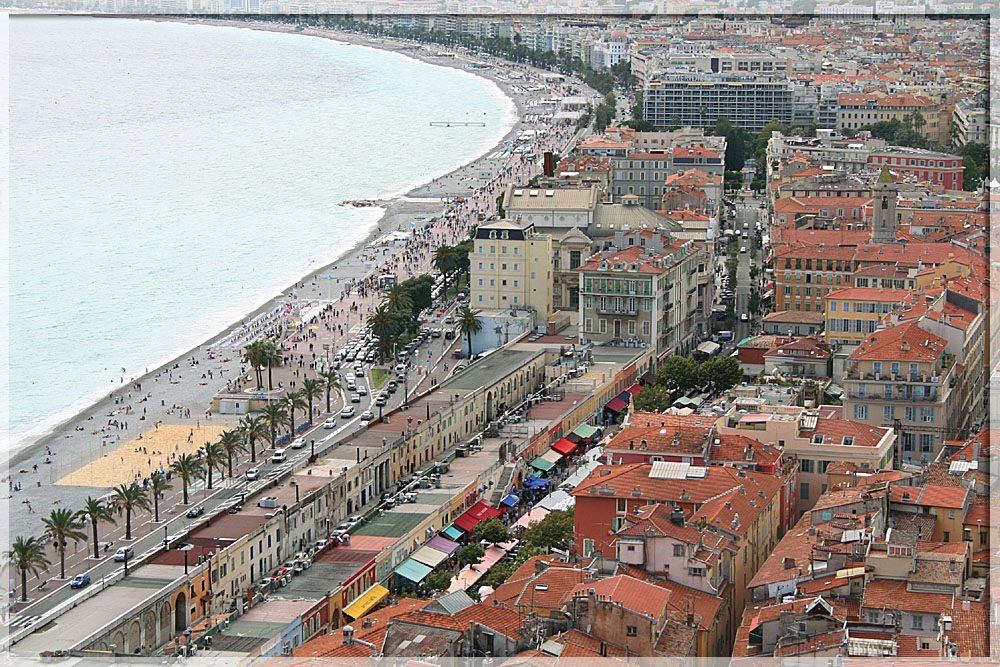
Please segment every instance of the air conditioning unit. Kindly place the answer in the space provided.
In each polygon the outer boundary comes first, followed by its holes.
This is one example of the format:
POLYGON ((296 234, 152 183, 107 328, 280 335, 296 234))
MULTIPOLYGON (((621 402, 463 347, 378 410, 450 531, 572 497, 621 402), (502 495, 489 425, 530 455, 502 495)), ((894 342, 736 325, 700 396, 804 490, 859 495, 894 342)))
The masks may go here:
POLYGON ((276 508, 278 504, 278 499, 275 497, 265 497, 258 502, 258 506, 262 508, 268 508, 266 509, 276 508))

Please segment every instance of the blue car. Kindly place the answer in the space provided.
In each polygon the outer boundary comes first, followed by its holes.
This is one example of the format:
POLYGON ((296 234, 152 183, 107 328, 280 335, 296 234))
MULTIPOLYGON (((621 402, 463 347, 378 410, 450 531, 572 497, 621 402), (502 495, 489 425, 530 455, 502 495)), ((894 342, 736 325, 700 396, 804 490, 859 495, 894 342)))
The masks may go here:
POLYGON ((86 574, 80 574, 73 578, 70 584, 70 588, 76 589, 83 588, 91 583, 91 579, 90 575, 86 574))

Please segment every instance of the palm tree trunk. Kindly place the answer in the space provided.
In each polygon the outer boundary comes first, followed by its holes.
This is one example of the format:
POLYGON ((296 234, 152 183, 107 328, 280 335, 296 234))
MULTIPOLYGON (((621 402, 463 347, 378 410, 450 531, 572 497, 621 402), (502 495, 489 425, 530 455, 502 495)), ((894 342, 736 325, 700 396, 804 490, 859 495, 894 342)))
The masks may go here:
POLYGON ((232 453, 228 453, 228 472, 230 476, 231 479, 233 475, 232 469, 233 471, 232 464, 232 453))
POLYGON ((273 386, 271 366, 270 362, 269 360, 267 369, 268 371, 268 387, 269 391, 273 391, 273 386))
POLYGON ((290 424, 290 436, 294 439, 295 428, 295 424, 294 409, 289 410, 290 424))
POLYGON ((65 544, 63 540, 60 540, 57 542, 60 553, 60 579, 65 579, 65 544))
POLYGON ((126 535, 125 540, 131 540, 131 508, 126 509, 126 535))
POLYGON ((98 529, 97 520, 93 518, 92 523, 93 533, 94 555, 94 559, 99 559, 98 529))
POLYGON ((272 450, 274 447, 275 449, 276 439, 276 428, 272 428, 271 431, 271 437, 270 442, 272 450))
POLYGON ((308 420, 311 424, 313 418, 312 409, 312 398, 309 398, 308 416, 308 420))
POLYGON ((326 412, 330 414, 330 389, 331 388, 327 387, 326 392, 326 412))
POLYGON ((154 522, 159 524, 158 513, 158 506, 159 492, 154 492, 153 496, 154 502, 154 522))
POLYGON ((186 478, 182 478, 183 496, 183 504, 186 505, 188 504, 188 481, 186 478))
POLYGON ((255 442, 252 438, 249 443, 250 446, 251 462, 254 463, 256 462, 256 457, 255 442))
POLYGON ((26 576, 27 570, 22 568, 21 573, 21 602, 27 602, 26 576))
POLYGON ((261 366, 257 365, 255 367, 255 372, 257 384, 257 388, 258 390, 262 389, 262 370, 261 366))
POLYGON ((207 473, 207 480, 208 484, 207 487, 208 489, 212 489, 212 479, 213 481, 212 473, 212 469, 213 468, 209 467, 207 473))

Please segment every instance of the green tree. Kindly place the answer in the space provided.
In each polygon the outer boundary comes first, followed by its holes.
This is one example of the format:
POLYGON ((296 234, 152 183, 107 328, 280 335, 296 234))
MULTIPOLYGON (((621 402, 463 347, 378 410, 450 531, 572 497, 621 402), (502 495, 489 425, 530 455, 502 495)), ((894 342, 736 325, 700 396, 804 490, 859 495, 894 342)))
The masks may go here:
POLYGON ((216 442, 206 442, 204 446, 204 452, 202 457, 207 479, 207 489, 213 489, 213 471, 218 470, 221 472, 225 459, 225 453, 221 446, 216 442))
POLYGON ((160 497, 173 486, 166 478, 165 474, 159 472, 155 472, 151 475, 148 488, 149 492, 153 499, 154 513, 154 522, 159 524, 158 511, 158 505, 160 497))
POLYGON ((293 390, 286 393, 284 401, 288 411, 289 424, 290 428, 290 437, 294 439, 295 435, 295 411, 300 410, 304 411, 308 406, 301 390, 293 390))
POLYGON ((262 388, 262 370, 265 363, 265 352, 261 341, 254 341, 245 347, 243 357, 245 361, 251 365, 255 372, 258 391, 262 388))
POLYGON ((654 384, 646 386, 636 396, 634 400, 634 406, 636 411, 658 412, 662 412, 666 410, 671 406, 673 401, 671 392, 661 385, 654 384))
POLYGON ((256 449, 255 442, 265 436, 267 430, 263 419, 259 416, 247 415, 240 420, 239 427, 251 457, 251 462, 256 462, 256 449))
POLYGON ((283 358, 280 349, 276 343, 270 342, 266 342, 262 345, 264 361, 267 366, 268 376, 268 386, 270 392, 273 388, 272 368, 282 366, 283 358))
POLYGON ((390 310, 397 310, 410 311, 412 304, 412 300, 407 290, 400 284, 396 284, 391 289, 387 295, 385 300, 388 304, 390 310))
POLYGON ((202 459, 192 454, 181 454, 171 465, 171 470, 182 479, 183 504, 188 505, 188 488, 192 480, 196 479, 202 475, 204 470, 204 465, 202 459))
POLYGON ((381 303, 376 308, 369 316, 367 322, 369 330, 378 342, 381 356, 387 357, 398 334, 397 319, 386 303, 381 303))
POLYGON ((126 531, 125 540, 131 540, 131 523, 132 513, 140 508, 150 512, 150 504, 146 489, 141 486, 135 481, 130 484, 122 484, 113 489, 113 501, 116 507, 120 508, 125 512, 126 518, 126 531))
POLYGON ((529 526, 523 536, 523 544, 546 550, 553 548, 566 549, 573 537, 574 531, 574 519, 573 510, 552 512, 540 521, 529 526))
POLYGON ((707 360, 699 368, 699 374, 702 384, 706 390, 715 393, 725 391, 737 384, 742 379, 742 370, 736 358, 732 357, 721 357, 707 360))
POLYGON ((71 540, 76 543, 87 539, 87 534, 80 530, 83 526, 77 513, 72 510, 64 508, 53 509, 47 518, 42 519, 42 523, 56 544, 56 548, 59 549, 59 579, 66 579, 66 548, 71 540))
POLYGON ((102 500, 88 497, 84 504, 84 508, 77 512, 77 516, 81 523, 89 522, 92 528, 94 559, 99 559, 98 522, 105 521, 114 524, 113 509, 109 504, 102 500))
POLYGON ((478 544, 469 544, 462 547, 459 551, 459 559, 461 563, 472 565, 479 563, 485 552, 478 544))
POLYGON ((221 434, 217 443, 226 457, 228 474, 231 479, 233 475, 233 459, 235 455, 242 451, 247 451, 240 433, 238 430, 226 430, 221 434))
POLYGON ((480 332, 483 327, 482 320, 479 316, 480 312, 464 305, 457 313, 457 323, 461 334, 467 337, 469 356, 470 360, 472 357, 472 335, 480 332))
POLYGON ((335 389, 339 390, 341 386, 339 380, 339 375, 336 369, 330 368, 319 373, 322 383, 322 387, 325 392, 326 412, 330 414, 330 403, 331 391, 335 389))
POLYGON ((455 249, 451 246, 443 245, 438 247, 434 254, 433 263, 435 267, 442 275, 442 301, 447 301, 448 297, 448 276, 456 267, 456 254, 455 249))
POLYGON ((472 532, 478 540, 485 540, 491 544, 506 543, 513 539, 507 527, 496 517, 490 517, 475 526, 472 532))
POLYGON ((289 420, 288 412, 282 403, 270 403, 263 409, 263 419, 267 426, 270 436, 270 443, 272 449, 276 446, 277 432, 279 428, 288 424, 289 420))
POLYGON ((39 540, 34 537, 25 538, 18 536, 12 544, 10 549, 7 553, 7 563, 20 574, 21 582, 21 602, 27 602, 27 573, 30 572, 38 578, 40 570, 47 569, 50 564, 44 553, 44 548, 39 540))
POLYGON ((322 395, 322 385, 320 380, 313 378, 308 378, 303 380, 302 387, 302 392, 303 398, 308 402, 308 421, 312 424, 313 416, 313 405, 315 400, 322 395))
POLYGON ((964 168, 963 173, 963 190, 968 191, 977 191, 982 183, 979 166, 971 155, 965 155, 962 159, 962 163, 964 168))
POLYGON ((425 581, 425 586, 427 589, 439 591, 445 591, 451 586, 452 576, 450 572, 446 570, 437 570, 428 575, 425 581))
POLYGON ((514 562, 508 562, 501 562, 494 565, 486 574, 483 580, 483 584, 494 589, 494 590, 507 581, 512 574, 517 570, 514 562))
POLYGON ((698 372, 698 366, 692 359, 675 355, 667 358, 656 371, 656 383, 671 391, 677 391, 686 392, 697 387, 699 383, 698 372))

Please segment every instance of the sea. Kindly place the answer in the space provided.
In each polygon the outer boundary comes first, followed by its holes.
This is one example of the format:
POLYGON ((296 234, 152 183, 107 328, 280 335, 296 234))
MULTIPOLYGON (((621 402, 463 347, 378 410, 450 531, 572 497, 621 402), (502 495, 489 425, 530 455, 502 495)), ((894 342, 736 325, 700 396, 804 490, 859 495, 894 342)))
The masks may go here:
POLYGON ((316 268, 335 259, 371 232, 383 209, 343 207, 341 201, 395 197, 490 150, 515 122, 515 106, 494 84, 468 72, 426 64, 398 54, 303 35, 181 23, 87 17, 13 16, 10 20, 9 375, 9 448, 20 447, 120 386, 120 375, 139 375, 204 342, 316 268), (483 127, 431 127, 431 121, 483 122, 483 127))

